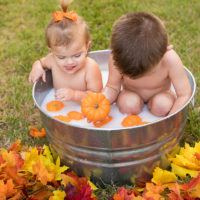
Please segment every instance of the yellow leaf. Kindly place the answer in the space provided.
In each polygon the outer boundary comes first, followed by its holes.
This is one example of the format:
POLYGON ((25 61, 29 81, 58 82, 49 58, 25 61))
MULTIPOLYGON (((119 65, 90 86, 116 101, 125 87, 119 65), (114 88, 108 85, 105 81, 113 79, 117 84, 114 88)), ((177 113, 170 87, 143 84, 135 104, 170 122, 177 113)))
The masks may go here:
POLYGON ((74 178, 64 174, 62 174, 60 175, 62 179, 61 184, 63 184, 65 186, 69 183, 70 183, 74 186, 78 185, 77 184, 76 178, 75 180, 74 178))
POLYGON ((39 157, 37 148, 36 147, 32 149, 31 150, 31 151, 26 153, 26 156, 23 168, 23 170, 29 171, 29 172, 33 173, 32 165, 34 165, 37 161, 38 159, 39 161, 39 157))
POLYGON ((143 197, 139 196, 135 197, 134 196, 132 200, 145 200, 143 197))
POLYGON ((194 150, 195 148, 195 152, 200 153, 200 142, 196 143, 195 142, 194 150))
POLYGON ((56 166, 54 163, 52 163, 48 166, 47 167, 50 172, 54 173, 55 177, 55 180, 61 180, 61 176, 60 176, 62 172, 66 171, 69 167, 65 166, 60 167, 60 158, 58 157, 56 162, 56 166))
POLYGON ((54 191, 53 192, 54 196, 50 197, 50 199, 48 200, 64 200, 64 199, 66 195, 66 193, 64 191, 56 190, 54 191))
POLYGON ((3 160, 5 160, 7 168, 8 167, 14 167, 16 165, 15 158, 11 150, 9 153, 8 151, 2 148, 1 151, 1 153, 0 153, 2 156, 3 160))
POLYGON ((196 177, 198 175, 199 171, 195 170, 190 170, 185 168, 172 163, 171 165, 172 169, 172 172, 177 175, 181 178, 185 178, 188 173, 191 177, 196 177))
POLYGON ((52 162, 53 162, 53 158, 50 150, 48 146, 44 145, 43 146, 44 151, 43 155, 50 159, 51 161, 52 162))
POLYGON ((193 161, 191 161, 187 158, 189 157, 185 157, 182 155, 177 155, 175 156, 177 157, 168 159, 175 164, 179 166, 184 167, 188 169, 195 170, 200 170, 200 165, 197 164, 193 161))
POLYGON ((162 184, 176 181, 177 179, 176 175, 173 173, 166 170, 163 170, 158 167, 156 167, 153 173, 153 179, 152 177, 151 181, 156 184, 160 183, 162 184))
POLYGON ((89 179, 88 182, 90 186, 93 191, 98 189, 89 179))

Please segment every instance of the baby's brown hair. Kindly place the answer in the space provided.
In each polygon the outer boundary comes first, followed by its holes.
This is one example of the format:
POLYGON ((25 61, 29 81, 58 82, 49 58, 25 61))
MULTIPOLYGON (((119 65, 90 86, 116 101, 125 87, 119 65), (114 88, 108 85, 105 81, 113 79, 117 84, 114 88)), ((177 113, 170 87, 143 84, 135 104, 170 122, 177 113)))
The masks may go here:
POLYGON ((126 75, 132 78, 137 78, 141 76, 152 69, 161 59, 166 52, 168 40, 166 31, 164 26, 160 19, 152 14, 144 12, 133 12, 125 15, 119 18, 115 23, 113 27, 111 38, 111 47, 114 63, 121 73, 126 75))
MULTIPOLYGON (((62 20, 58 21, 54 21, 54 19, 51 20, 46 29, 46 42, 48 47, 51 48, 55 46, 66 46, 70 44, 76 36, 84 37, 86 45, 90 40, 90 36, 88 27, 82 17, 78 16, 77 20, 75 21, 72 20, 64 17, 62 20)), ((66 13, 69 5, 72 1, 73 0, 60 0, 60 4, 62 9, 64 13, 66 13)))

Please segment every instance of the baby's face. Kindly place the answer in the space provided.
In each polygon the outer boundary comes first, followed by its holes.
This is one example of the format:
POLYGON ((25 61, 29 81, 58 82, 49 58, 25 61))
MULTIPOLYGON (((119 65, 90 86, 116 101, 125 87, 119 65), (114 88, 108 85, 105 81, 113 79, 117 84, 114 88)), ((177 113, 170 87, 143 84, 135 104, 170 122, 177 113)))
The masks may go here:
POLYGON ((57 64, 59 68, 63 71, 67 73, 72 74, 76 72, 85 65, 86 61, 87 53, 88 49, 88 45, 86 45, 85 41, 78 39, 72 42, 67 46, 58 46, 51 48, 51 50, 55 58, 57 64))

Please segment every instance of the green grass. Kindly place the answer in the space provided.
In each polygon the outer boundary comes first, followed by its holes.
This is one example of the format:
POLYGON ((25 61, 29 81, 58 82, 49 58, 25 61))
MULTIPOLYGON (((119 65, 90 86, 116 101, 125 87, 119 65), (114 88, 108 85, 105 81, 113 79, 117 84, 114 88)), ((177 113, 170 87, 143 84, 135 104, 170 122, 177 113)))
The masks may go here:
MULTIPOLYGON (((46 142, 46 140, 36 140, 31 138, 28 134, 28 125, 38 125, 42 126, 38 110, 34 107, 31 92, 32 87, 27 80, 33 62, 48 53, 45 42, 44 34, 45 28, 52 16, 52 13, 59 8, 57 1, 53 0, 44 1, 40 0, 35 1, 27 0, 13 0, 11 1, 5 0, 0 3, 0 61, 1 65, 0 76, 0 95, 1 99, 0 110, 0 145, 6 147, 19 138, 26 144, 33 144, 46 142)), ((152 12, 158 16, 164 21, 169 34, 169 40, 182 59, 184 65, 188 67, 194 75, 198 86, 199 81, 200 47, 200 41, 199 37, 200 27, 200 4, 198 0, 189 1, 187 0, 179 0, 175 1, 169 0, 146 0, 142 1, 138 0, 133 1, 129 0, 124 1, 120 0, 87 0, 81 1, 75 0, 71 6, 75 10, 86 20, 90 28, 93 42, 91 50, 105 49, 109 48, 109 39, 111 32, 112 25, 116 19, 125 13, 133 11, 145 11, 152 12)), ((190 113, 187 124, 184 138, 191 143, 190 141, 199 140, 200 136, 199 109, 200 100, 199 95, 199 88, 197 88, 195 99, 195 107, 190 113)))
MULTIPOLYGON (((54 0, 45 1, 41 0, 32 1, 32 0, 5 0, 0 2, 0 61, 1 65, 0 76, 0 95, 1 99, 0 108, 0 146, 6 147, 16 140, 20 138, 23 144, 30 144, 30 145, 47 142, 45 139, 33 139, 28 134, 28 125, 37 125, 42 126, 38 110, 34 107, 31 92, 32 86, 28 82, 28 76, 33 62, 48 53, 48 49, 46 47, 44 34, 46 26, 51 18, 54 11, 59 9, 58 1, 54 0)), ((109 41, 112 25, 117 18, 126 13, 134 11, 146 11, 154 13, 164 21, 169 34, 169 42, 174 45, 174 49, 178 52, 184 64, 194 75, 198 86, 200 81, 199 79, 200 75, 199 69, 200 59, 200 39, 199 35, 200 29, 200 4, 199 0, 194 0, 190 1, 186 0, 158 0, 134 0, 86 0, 82 1, 74 0, 70 8, 77 11, 79 15, 83 16, 90 28, 93 42, 90 50, 109 49, 109 41)), ((199 140, 200 136, 199 107, 200 103, 199 88, 197 87, 194 109, 190 111, 184 137, 184 141, 191 143, 194 141, 199 140)))
MULTIPOLYGON (((46 1, 42 0, 0 0, 0 147, 7 147, 17 139, 22 139, 22 144, 31 145, 47 143, 46 139, 34 139, 28 135, 28 126, 33 125, 42 126, 38 109, 34 107, 32 96, 32 86, 28 82, 28 77, 33 62, 48 53, 45 42, 44 32, 47 25, 51 18, 54 11, 59 9, 57 0, 50 0, 46 1)), ((87 22, 90 28, 92 37, 92 45, 91 50, 108 49, 112 25, 117 18, 126 13, 134 11, 145 11, 152 12, 162 19, 165 23, 169 36, 169 43, 174 45, 174 48, 180 56, 185 66, 187 66, 196 78, 197 88, 195 99, 195 108, 190 110, 183 139, 184 142, 194 143, 200 139, 200 91, 199 87, 200 81, 200 34, 200 0, 143 0, 86 0, 82 1, 74 0, 70 8, 77 11, 87 22)), ((107 185, 105 190, 99 190, 99 196, 106 199, 112 193, 117 189, 107 185)))

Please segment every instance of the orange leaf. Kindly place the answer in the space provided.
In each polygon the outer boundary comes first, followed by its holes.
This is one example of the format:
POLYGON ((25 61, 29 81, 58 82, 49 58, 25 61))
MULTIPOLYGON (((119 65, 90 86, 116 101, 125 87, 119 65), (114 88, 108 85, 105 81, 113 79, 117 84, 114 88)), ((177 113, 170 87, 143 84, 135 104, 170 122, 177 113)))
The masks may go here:
POLYGON ((129 190, 124 188, 125 187, 120 187, 117 193, 115 195, 114 193, 113 200, 132 200, 135 196, 133 192, 129 190))
POLYGON ((169 195, 168 193, 168 197, 171 199, 169 200, 184 200, 181 196, 180 187, 178 183, 175 183, 175 187, 171 189, 171 193, 169 195))
POLYGON ((27 183, 27 180, 25 178, 21 177, 17 174, 17 167, 6 167, 2 170, 7 174, 8 178, 9 176, 12 180, 13 179, 14 182, 18 185, 22 185, 27 183))
POLYGON ((61 102, 59 101, 50 101, 48 104, 47 102, 46 109, 51 112, 60 111, 64 106, 65 105, 61 102))
POLYGON ((108 117, 101 121, 98 121, 93 123, 96 127, 100 127, 108 123, 112 120, 112 116, 108 116, 108 117))
POLYGON ((146 187, 144 192, 143 197, 148 199, 149 200, 161 200, 162 198, 162 196, 160 195, 164 190, 160 184, 155 185, 152 183, 146 183, 146 187))
POLYGON ((52 181, 54 178, 54 174, 53 174, 49 172, 48 171, 46 167, 44 166, 40 160, 36 160, 38 161, 34 164, 32 166, 33 171, 36 176, 37 174, 37 179, 40 180, 43 185, 44 185, 48 184, 46 183, 52 181))
POLYGON ((79 112, 75 111, 72 111, 70 112, 66 115, 70 118, 68 119, 75 120, 80 120, 84 119, 83 114, 79 112))
POLYGON ((11 197, 15 192, 16 194, 16 191, 18 190, 14 189, 14 185, 12 179, 9 179, 6 183, 6 185, 3 180, 0 180, 0 197, 5 197, 6 200, 6 197, 11 197))
POLYGON ((41 189, 43 190, 39 190, 39 192, 35 193, 32 195, 31 196, 32 198, 40 200, 44 200, 49 199, 49 198, 52 194, 53 193, 45 188, 41 189))
POLYGON ((10 200, 21 200, 25 198, 23 198, 24 196, 21 191, 16 191, 18 192, 14 194, 16 195, 12 196, 13 197, 8 199, 10 200))

